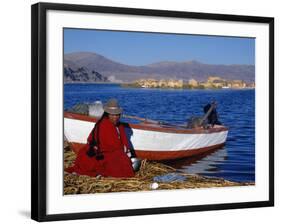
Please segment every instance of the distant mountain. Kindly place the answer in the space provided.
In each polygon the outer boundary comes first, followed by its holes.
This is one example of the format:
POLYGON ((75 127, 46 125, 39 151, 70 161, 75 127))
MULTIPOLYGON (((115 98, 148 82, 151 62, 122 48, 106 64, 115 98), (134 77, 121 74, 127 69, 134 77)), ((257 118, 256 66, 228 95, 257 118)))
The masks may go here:
POLYGON ((210 76, 219 76, 222 78, 229 80, 234 80, 238 79, 247 82, 254 82, 255 78, 255 69, 254 65, 222 65, 204 64, 195 60, 182 62, 165 61, 151 64, 144 66, 132 66, 119 63, 113 61, 95 53, 87 52, 77 52, 77 53, 64 54, 64 72, 65 82, 77 82, 77 80, 84 80, 90 82, 96 82, 94 77, 96 77, 95 74, 99 74, 101 79, 95 78, 99 81, 105 80, 113 82, 131 82, 137 79, 144 78, 166 79, 170 78, 188 80, 193 78, 199 81, 205 81, 210 76), (84 69, 80 71, 82 67, 84 69), (86 73, 88 74, 88 79, 86 74, 86 73))

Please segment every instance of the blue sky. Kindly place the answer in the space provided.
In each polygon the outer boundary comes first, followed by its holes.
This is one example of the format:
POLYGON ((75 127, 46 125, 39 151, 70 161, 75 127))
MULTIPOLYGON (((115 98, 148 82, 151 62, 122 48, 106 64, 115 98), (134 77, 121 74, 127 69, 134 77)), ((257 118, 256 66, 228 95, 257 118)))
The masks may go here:
POLYGON ((70 29, 68 28, 64 30, 64 53, 81 52, 81 51, 94 52, 117 62, 130 65, 145 65, 161 61, 175 61, 179 62, 195 60, 208 64, 255 64, 255 39, 251 38, 228 37, 214 36, 190 35, 183 35, 156 33, 106 31, 98 30, 76 29, 70 29))

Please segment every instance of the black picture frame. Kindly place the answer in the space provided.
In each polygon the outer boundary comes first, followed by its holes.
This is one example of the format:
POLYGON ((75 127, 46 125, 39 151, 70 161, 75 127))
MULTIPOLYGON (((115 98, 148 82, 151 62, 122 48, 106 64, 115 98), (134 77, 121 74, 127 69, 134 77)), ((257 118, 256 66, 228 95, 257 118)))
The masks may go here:
POLYGON ((32 95, 31 116, 32 138, 31 173, 32 177, 31 188, 32 195, 31 202, 31 218, 38 221, 70 220, 78 219, 108 217, 141 215, 185 212, 228 209, 247 208, 274 206, 274 18, 219 14, 171 11, 130 8, 108 7, 83 5, 44 3, 32 4, 32 43, 31 54, 32 64, 31 68, 32 84, 32 95), (265 24, 269 25, 269 101, 269 119, 268 123, 269 127, 269 196, 269 200, 252 202, 199 205, 193 206, 178 206, 174 207, 144 208, 128 210, 100 211, 96 212, 55 214, 50 215, 46 213, 46 174, 46 146, 47 142, 46 133, 47 122, 46 103, 47 92, 46 83, 46 34, 46 13, 49 10, 89 13, 94 12, 129 15, 135 15, 174 18, 185 18, 235 22, 249 22, 265 24))

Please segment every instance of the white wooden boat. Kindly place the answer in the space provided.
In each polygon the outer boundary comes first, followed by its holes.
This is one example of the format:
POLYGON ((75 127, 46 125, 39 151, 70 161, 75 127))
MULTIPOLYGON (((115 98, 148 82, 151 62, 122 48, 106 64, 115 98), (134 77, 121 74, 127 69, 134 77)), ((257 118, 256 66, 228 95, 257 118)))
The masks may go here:
MULTIPOLYGON (((170 160, 194 156, 214 149, 221 148, 225 144, 228 132, 228 128, 221 125, 216 125, 210 129, 198 128, 190 129, 178 126, 170 125, 163 125, 143 122, 139 124, 125 124, 128 138, 132 147, 139 158, 151 160, 170 160)), ((85 145, 89 134, 97 121, 96 118, 85 115, 78 114, 76 113, 64 112, 64 134, 71 147, 76 153, 85 145)))

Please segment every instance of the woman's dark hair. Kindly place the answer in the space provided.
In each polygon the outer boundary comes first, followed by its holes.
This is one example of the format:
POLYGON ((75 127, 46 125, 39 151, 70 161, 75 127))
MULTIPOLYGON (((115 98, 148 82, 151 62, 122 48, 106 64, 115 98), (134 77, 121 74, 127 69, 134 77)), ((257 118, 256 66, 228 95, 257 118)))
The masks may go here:
POLYGON ((93 128, 92 134, 93 136, 92 137, 93 141, 96 141, 96 145, 98 145, 99 137, 98 139, 98 134, 99 130, 98 132, 99 126, 99 125, 104 118, 108 118, 108 115, 110 115, 106 112, 105 111, 95 125, 94 130, 93 128), (97 130, 97 140, 95 140, 94 135, 94 134, 97 130))
MULTIPOLYGON (((104 112, 102 116, 100 118, 95 125, 95 126, 91 133, 92 135, 92 140, 93 141, 89 142, 89 148, 87 152, 87 155, 90 157, 96 156, 96 154, 100 154, 100 152, 95 152, 94 147, 97 146, 99 151, 99 125, 103 119, 108 117, 108 113, 106 112, 104 112), (95 139, 95 134, 96 132, 97 139, 95 139)), ((100 156, 102 155, 97 155, 97 157, 100 156)))
POLYGON ((99 120, 103 119, 104 117, 108 117, 109 115, 110 114, 106 112, 105 111, 99 120))

